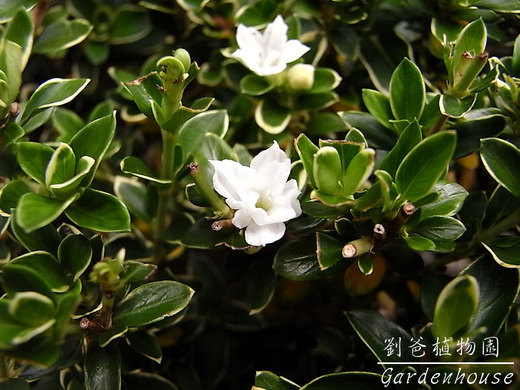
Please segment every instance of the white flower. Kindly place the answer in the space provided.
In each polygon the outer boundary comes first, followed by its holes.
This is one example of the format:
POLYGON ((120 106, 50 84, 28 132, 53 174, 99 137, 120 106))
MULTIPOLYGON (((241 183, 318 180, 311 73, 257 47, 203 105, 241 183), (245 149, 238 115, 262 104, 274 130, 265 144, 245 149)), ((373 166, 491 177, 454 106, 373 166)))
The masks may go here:
POLYGON ((294 179, 287 181, 291 170, 291 161, 275 142, 270 148, 259 153, 251 162, 250 167, 244 166, 232 160, 210 161, 214 168, 213 185, 215 190, 226 199, 227 205, 232 209, 236 210, 231 223, 240 229, 245 228, 245 239, 248 244, 255 246, 263 246, 281 239, 285 232, 285 222, 298 216, 302 213, 298 197, 300 192, 294 179))
POLYGON ((278 15, 272 23, 268 24, 262 34, 257 29, 240 24, 237 29, 237 33, 236 37, 239 48, 231 55, 243 62, 247 67, 260 76, 266 76, 278 74, 284 70, 287 64, 296 60, 310 49, 296 39, 288 40, 287 34, 288 28, 280 14, 278 15))

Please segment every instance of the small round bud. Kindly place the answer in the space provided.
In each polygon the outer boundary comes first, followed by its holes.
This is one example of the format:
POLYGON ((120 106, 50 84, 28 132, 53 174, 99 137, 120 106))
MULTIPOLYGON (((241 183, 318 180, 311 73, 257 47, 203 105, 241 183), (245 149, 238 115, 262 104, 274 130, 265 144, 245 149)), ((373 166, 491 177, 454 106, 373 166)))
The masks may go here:
POLYGON ((315 69, 312 65, 308 64, 301 64, 301 63, 293 66, 288 69, 287 74, 287 81, 290 88, 294 90, 306 90, 310 89, 313 85, 314 81, 314 75, 315 69))

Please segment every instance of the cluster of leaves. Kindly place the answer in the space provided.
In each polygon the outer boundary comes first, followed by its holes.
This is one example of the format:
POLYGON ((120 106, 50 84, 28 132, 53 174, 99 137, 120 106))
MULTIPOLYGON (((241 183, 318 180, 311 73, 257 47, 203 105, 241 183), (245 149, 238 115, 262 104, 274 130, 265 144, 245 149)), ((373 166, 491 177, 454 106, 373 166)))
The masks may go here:
MULTIPOLYGON (((453 352, 461 339, 480 345, 488 337, 498 337, 501 361, 520 359, 518 308, 519 272, 520 175, 515 173, 520 162, 520 39, 518 2, 511 0, 433 1, 353 0, 305 1, 245 0, 55 1, 14 0, 0 10, 0 389, 196 389, 247 388, 271 390, 381 388, 385 363, 409 362, 399 367, 403 375, 423 369, 409 364, 418 358, 408 349, 398 356, 388 353, 388 339, 421 340, 427 346, 445 339, 453 352), (232 225, 233 211, 213 189, 211 160, 233 160, 245 165, 275 139, 292 159, 292 175, 301 190, 302 215, 287 223, 287 233, 281 241, 261 248, 248 245, 241 230, 232 225), (314 67, 312 83, 301 88, 290 83, 290 70, 267 78, 254 74, 230 55, 236 46, 235 29, 239 23, 260 29, 282 14, 288 24, 289 36, 310 47, 298 62, 314 67)), ((472 361, 488 362, 490 358, 479 353, 456 356, 468 373, 480 370, 472 361)), ((436 365, 436 372, 450 373, 454 366, 436 365)), ((430 352, 428 361, 439 364, 443 358, 430 352)))

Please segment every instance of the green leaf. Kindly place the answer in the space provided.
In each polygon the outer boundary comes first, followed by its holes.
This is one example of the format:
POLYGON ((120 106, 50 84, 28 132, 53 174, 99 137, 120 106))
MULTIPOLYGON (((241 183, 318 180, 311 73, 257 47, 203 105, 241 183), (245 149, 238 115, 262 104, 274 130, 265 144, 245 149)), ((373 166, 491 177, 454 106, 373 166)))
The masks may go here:
POLYGON ((54 302, 46 296, 32 291, 28 291, 24 292, 19 292, 15 294, 9 303, 9 314, 18 322, 26 326, 35 328, 43 325, 50 326, 54 323, 54 318, 56 310, 54 302))
POLYGON ((329 194, 335 194, 339 187, 339 181, 342 175, 342 167, 339 153, 333 146, 323 146, 314 154, 313 169, 312 175, 315 179, 317 187, 320 191, 329 194))
POLYGON ((146 222, 150 222, 153 217, 149 212, 149 209, 147 204, 148 198, 147 189, 143 184, 136 180, 129 179, 122 176, 116 176, 114 184, 114 191, 117 197, 122 200, 130 212, 138 218, 146 222))
POLYGON ((113 16, 110 26, 108 43, 113 45, 128 44, 143 38, 150 33, 152 26, 148 13, 143 8, 133 5, 127 4, 117 8, 113 16))
MULTIPOLYGON (((16 13, 4 32, 3 39, 6 39, 19 45, 22 49, 22 60, 20 64, 20 72, 24 69, 30 56, 32 49, 33 41, 34 25, 31 17, 27 11, 23 8, 20 8, 16 13)), ((2 4, 2 8, 7 6, 2 4)))
POLYGON ((161 364, 162 354, 162 349, 158 341, 156 336, 150 333, 146 332, 130 332, 126 337, 129 345, 138 352, 144 356, 161 364))
POLYGON ((64 200, 60 200, 43 196, 35 193, 28 193, 22 196, 18 204, 16 215, 16 222, 24 231, 28 233, 48 225, 61 215, 74 200, 74 197, 64 200))
POLYGON ((148 117, 150 118, 154 118, 152 107, 152 101, 160 105, 163 98, 162 94, 157 87, 162 85, 162 80, 156 72, 152 72, 136 80, 122 84, 125 89, 130 93, 140 111, 148 117))
POLYGON ((84 236, 80 234, 71 234, 63 239, 58 248, 58 258, 60 263, 72 276, 72 280, 75 281, 84 273, 90 264, 92 256, 92 248, 89 240, 84 236))
POLYGON ((82 227, 102 232, 121 232, 130 230, 130 216, 127 209, 121 201, 113 195, 103 192, 87 188, 81 197, 77 200, 67 209, 65 213, 73 222, 82 227))
POLYGON ((454 337, 469 326, 470 321, 476 310, 479 302, 479 287, 477 279, 470 275, 463 275, 455 278, 442 290, 436 302, 433 321, 432 332, 435 337, 444 338, 454 337))
POLYGON ((72 20, 59 20, 47 26, 38 37, 34 45, 34 52, 37 53, 44 54, 55 53, 69 48, 78 44, 88 37, 94 26, 92 25, 86 20, 80 18, 72 20))
POLYGON ((12 219, 10 225, 14 235, 16 238, 27 250, 32 251, 42 250, 51 253, 56 253, 61 239, 55 227, 51 225, 47 225, 41 228, 31 231, 28 233, 21 228, 16 221, 17 220, 16 212, 12 214, 12 219))
POLYGON ((518 256, 518 251, 520 248, 520 238, 516 236, 501 236, 489 242, 483 242, 482 244, 487 251, 491 254, 497 263, 504 267, 509 268, 520 268, 520 260, 518 256))
POLYGON ((348 262, 340 262, 323 271, 321 269, 317 257, 317 241, 315 233, 299 237, 284 244, 278 251, 275 256, 273 266, 278 274, 288 279, 302 281, 319 279, 333 276, 345 270, 350 263, 348 262))
MULTIPOLYGON (((391 127, 389 121, 387 124, 388 128, 384 126, 372 115, 365 112, 351 111, 339 112, 340 117, 347 125, 350 129, 355 128, 360 130, 366 139, 369 146, 378 149, 389 150, 396 144, 396 134, 391 130, 388 127, 391 127)), ((389 105, 387 110, 390 110, 389 105)))
POLYGON ((518 14, 520 10, 519 9, 518 4, 516 0, 502 0, 498 2, 491 0, 477 0, 471 2, 473 6, 483 9, 489 9, 497 12, 510 13, 514 13, 518 14))
POLYGON ((451 71, 453 75, 457 71, 464 52, 469 52, 474 58, 485 51, 485 49, 487 38, 486 27, 481 17, 465 26, 457 38, 453 52, 453 63, 451 71))
POLYGON ((368 110, 378 122, 386 128, 393 128, 390 125, 390 120, 394 118, 394 117, 390 103, 390 99, 385 95, 378 91, 370 89, 362 89, 362 98, 364 103, 368 110))
POLYGON ((38 1, 36 0, 12 0, 8 1, 5 1, 0 8, 0 23, 3 24, 9 21, 14 18, 17 13, 19 12, 21 7, 29 9, 33 7, 38 1))
POLYGON ((226 110, 211 110, 199 114, 190 119, 180 128, 177 141, 186 155, 193 155, 200 149, 203 139, 206 134, 210 133, 222 138, 224 137, 228 129, 229 123, 229 118, 226 110))
POLYGON ((312 94, 319 94, 328 92, 334 89, 338 86, 341 81, 341 77, 339 76, 337 72, 332 69, 328 68, 316 68, 314 72, 314 81, 311 89, 305 91, 305 93, 312 94))
POLYGON ((240 89, 242 93, 253 96, 259 96, 264 94, 274 88, 274 84, 269 83, 266 78, 259 76, 255 74, 249 74, 243 78, 240 82, 240 89))
POLYGON ((433 251, 437 248, 436 247, 435 243, 431 240, 425 237, 418 235, 410 235, 404 238, 404 239, 409 247, 414 250, 417 251, 433 251))
POLYGON ((379 170, 384 170, 394 177, 401 162, 408 153, 418 144, 422 141, 422 132, 418 122, 415 120, 403 130, 397 142, 390 152, 383 159, 378 167, 379 170))
POLYGON ((255 111, 255 120, 258 125, 269 134, 278 134, 285 130, 291 119, 291 114, 289 110, 266 98, 259 103, 255 111))
POLYGON ((421 220, 435 215, 452 216, 456 214, 461 208, 468 194, 465 188, 458 184, 453 182, 441 181, 435 184, 432 191, 439 194, 438 198, 434 201, 421 206, 421 220))
POLYGON ((383 379, 380 374, 368 372, 342 372, 338 373, 334 373, 321 376, 300 388, 303 390, 342 390, 346 389, 367 390, 371 390, 382 387, 383 379))
POLYGON ((501 110, 494 108, 486 108, 469 111, 462 120, 458 120, 453 126, 457 133, 457 145, 454 154, 454 159, 468 155, 477 150, 480 146, 480 139, 498 136, 503 130, 506 124, 506 119, 501 110))
MULTIPOLYGON (((483 256, 472 263, 471 265, 461 272, 461 275, 472 275, 478 282, 478 287, 480 291, 480 299, 471 319, 471 326, 470 331, 475 331, 483 327, 486 329, 486 336, 482 335, 476 337, 481 338, 491 335, 496 335, 502 327, 518 296, 520 283, 519 271, 502 267, 494 261, 488 256, 483 256)), ((477 339, 476 342, 481 341, 477 339)))
POLYGON ((329 268, 341 260, 344 260, 342 256, 342 249, 344 245, 344 242, 338 240, 322 232, 317 232, 316 234, 317 256, 319 267, 322 270, 329 268))
POLYGON ((9 122, 3 130, 3 138, 0 142, 0 151, 10 146, 22 138, 25 134, 24 129, 17 123, 13 122, 9 122))
POLYGON ((423 111, 426 99, 425 87, 421 72, 417 66, 406 57, 398 66, 393 73, 390 82, 390 104, 393 115, 397 119, 406 119, 410 121, 420 118, 423 111))
POLYGON ((439 103, 440 110, 442 114, 451 118, 461 118, 465 116, 473 107, 477 99, 477 95, 473 94, 462 98, 457 98, 450 95, 442 94, 439 103))
POLYGON ((52 121, 53 127, 57 130, 60 135, 57 141, 68 143, 70 140, 79 130, 85 126, 85 121, 75 112, 63 107, 59 107, 54 110, 52 117, 52 121))
POLYGON ((413 226, 412 231, 432 240, 433 241, 453 241, 460 237, 465 231, 464 225, 457 219, 447 216, 436 215, 423 219, 417 224, 413 226))
POLYGON ((255 377, 255 384, 253 389, 264 390, 297 390, 301 387, 285 378, 277 376, 271 372, 267 371, 257 371, 255 377))
POLYGON ((516 146, 509 142, 498 138, 486 138, 481 141, 481 148, 480 152, 482 160, 487 170, 493 178, 515 196, 520 198, 520 178, 516 173, 518 167, 520 163, 520 151, 516 146))
POLYGON ((95 120, 89 123, 79 131, 76 134, 68 143, 73 150, 78 161, 85 156, 92 158, 95 162, 94 168, 82 179, 81 186, 86 187, 90 185, 94 177, 96 171, 111 143, 115 133, 116 122, 115 111, 111 114, 95 120))
POLYGON ((371 174, 374 166, 375 152, 373 149, 364 149, 357 153, 350 162, 342 179, 342 183, 341 194, 346 197, 352 195, 362 187, 371 174))
POLYGON ((310 182, 314 188, 317 188, 316 182, 314 179, 313 171, 314 157, 315 153, 320 149, 315 145, 310 140, 305 134, 301 133, 295 140, 295 146, 296 150, 299 155, 310 182))
POLYGON ((4 291, 11 297, 15 295, 18 292, 31 291, 39 293, 54 300, 55 295, 42 276, 34 269, 25 265, 9 263, 2 267, 2 279, 4 291))
POLYGON ((64 292, 68 290, 70 285, 70 281, 66 275, 66 271, 53 255, 42 251, 35 251, 20 256, 11 260, 10 265, 24 266, 38 273, 39 276, 43 278, 50 289, 55 292, 64 292))
POLYGON ((10 213, 12 209, 16 208, 20 199, 24 194, 32 192, 29 186, 24 180, 13 180, 8 183, 1 189, 0 196, 0 209, 6 213, 10 213))
POLYGON ((114 323, 132 327, 142 326, 156 322, 180 312, 188 305, 194 293, 192 289, 186 285, 173 281, 158 281, 148 283, 137 288, 131 292, 116 305, 113 316, 114 323))
POLYGON ((411 150, 409 154, 405 157, 397 170, 395 181, 400 193, 399 199, 403 202, 408 201, 412 202, 418 200, 431 191, 435 184, 446 172, 454 150, 456 141, 456 137, 454 133, 448 132, 440 132, 423 140, 411 150))
POLYGON ((87 85, 90 81, 90 79, 79 78, 77 79, 68 79, 54 78, 45 82, 38 87, 31 96, 21 117, 21 122, 22 126, 33 116, 40 110, 51 107, 59 106, 67 103, 73 100, 87 85))
POLYGON ((123 173, 127 174, 160 184, 168 184, 172 181, 168 179, 161 179, 157 177, 151 172, 143 161, 136 157, 133 156, 129 156, 124 158, 121 162, 120 166, 123 173))
POLYGON ((89 343, 88 348, 84 356, 84 366, 85 384, 86 390, 96 390, 121 389, 121 355, 117 343, 109 343, 106 347, 102 348, 96 341, 89 343))
POLYGON ((391 354, 387 351, 387 347, 391 341, 396 342, 399 340, 405 340, 407 341, 411 339, 411 335, 398 325, 384 317, 376 311, 361 309, 359 310, 353 310, 345 313, 351 325, 359 336, 377 358, 380 362, 396 362, 401 361, 412 362, 417 360, 412 354, 411 349, 407 348, 402 348, 399 356, 395 353, 391 354))
POLYGON ((250 307, 249 314, 252 315, 261 312, 270 302, 275 292, 277 284, 277 278, 270 261, 256 261, 250 266, 244 279, 247 286, 247 300, 250 307))
POLYGON ((21 142, 16 145, 17 159, 20 166, 24 172, 40 184, 45 186, 45 182, 46 168, 54 152, 52 148, 43 144, 35 142, 21 142))
POLYGON ((59 147, 54 152, 46 168, 45 177, 45 185, 49 187, 54 184, 62 183, 72 178, 75 172, 76 166, 76 159, 73 151, 71 147, 64 143, 60 143, 59 147))

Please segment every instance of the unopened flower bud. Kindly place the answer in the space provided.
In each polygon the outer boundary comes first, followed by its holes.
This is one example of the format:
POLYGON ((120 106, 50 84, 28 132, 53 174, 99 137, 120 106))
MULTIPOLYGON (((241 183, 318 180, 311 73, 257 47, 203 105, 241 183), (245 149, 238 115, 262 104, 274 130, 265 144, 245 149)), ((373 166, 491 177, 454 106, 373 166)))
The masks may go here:
POLYGON ((310 89, 313 85, 314 81, 314 75, 315 69, 312 65, 300 63, 293 66, 287 70, 287 81, 290 88, 294 90, 306 90, 310 89))

